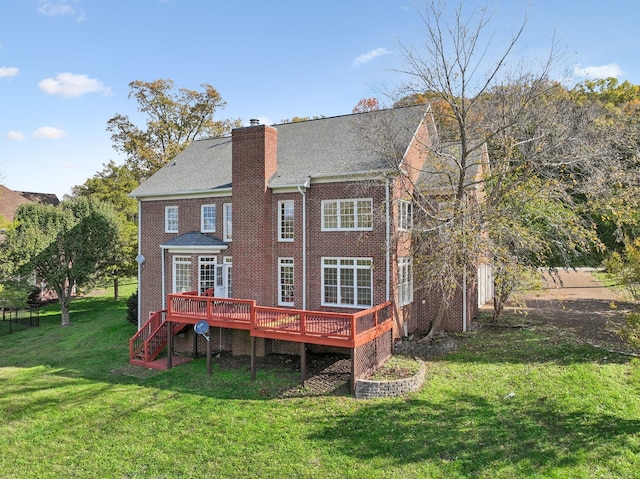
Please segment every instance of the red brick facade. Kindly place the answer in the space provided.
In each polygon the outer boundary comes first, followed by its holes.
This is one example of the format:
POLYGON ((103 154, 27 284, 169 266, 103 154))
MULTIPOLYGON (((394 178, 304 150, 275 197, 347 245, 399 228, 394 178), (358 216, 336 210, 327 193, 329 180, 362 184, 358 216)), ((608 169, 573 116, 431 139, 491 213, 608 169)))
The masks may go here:
MULTIPOLYGON (((323 305, 323 258, 362 258, 371 260, 372 291, 371 306, 390 299, 397 305, 398 258, 411 256, 410 233, 398 231, 398 200, 409 199, 410 190, 401 179, 372 179, 352 178, 313 181, 303 186, 274 189, 269 187, 269 181, 277 168, 278 131, 270 126, 258 125, 234 130, 232 136, 232 189, 209 195, 178 195, 168 198, 143 198, 140 202, 140 253, 146 258, 140 269, 139 295, 141 323, 145 321, 149 313, 163 308, 165 296, 173 291, 173 257, 178 256, 191 257, 191 290, 197 290, 199 273, 198 260, 199 256, 215 256, 218 264, 222 264, 225 257, 232 260, 232 297, 256 300, 259 305, 278 306, 279 258, 293 259, 294 294, 293 307, 299 309, 351 312, 356 308, 323 305), (322 231, 322 205, 325 200, 356 199, 372 199, 373 227, 368 231, 322 231), (167 242, 187 232, 201 232, 201 205, 216 205, 215 231, 206 234, 223 241, 224 204, 233 204, 233 241, 208 249, 163 247, 167 242), (293 241, 278 241, 279 201, 293 201, 294 209, 293 241), (165 233, 165 210, 167 206, 178 206, 178 233, 165 233)), ((395 308, 394 338, 419 329, 428 329, 433 316, 433 299, 415 294, 413 304, 395 308)), ((405 154, 401 167, 418 172, 424 160, 417 148, 405 154)), ((461 303, 449 312, 445 325, 450 330, 462 330, 461 303)), ((414 141, 428 142, 427 128, 422 126, 414 141)), ((471 306, 475 304, 471 293, 468 297, 469 321, 475 311, 471 306)))

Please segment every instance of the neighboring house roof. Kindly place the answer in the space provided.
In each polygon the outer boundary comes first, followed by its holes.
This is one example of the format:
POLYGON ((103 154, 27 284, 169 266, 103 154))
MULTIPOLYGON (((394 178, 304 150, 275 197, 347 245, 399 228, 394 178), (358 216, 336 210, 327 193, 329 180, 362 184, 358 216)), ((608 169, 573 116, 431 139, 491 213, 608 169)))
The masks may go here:
MULTIPOLYGON (((271 188, 285 187, 304 184, 307 180, 345 177, 384 172, 390 170, 388 154, 401 159, 413 138, 428 108, 427 104, 416 106, 273 125, 278 134, 277 153, 277 170, 268 183, 271 188), (380 144, 382 137, 392 139, 394 147, 384 146, 386 152, 376 151, 374 143, 378 129, 380 144)), ((195 141, 130 194, 135 197, 149 197, 176 194, 193 194, 213 192, 230 188, 232 179, 232 153, 231 136, 213 139, 195 141)))
POLYGON ((3 185, 0 185, 0 215, 6 220, 10 222, 14 221, 15 214, 18 208, 21 204, 32 202, 57 206, 59 204, 59 200, 55 194, 28 192, 13 191, 3 185))

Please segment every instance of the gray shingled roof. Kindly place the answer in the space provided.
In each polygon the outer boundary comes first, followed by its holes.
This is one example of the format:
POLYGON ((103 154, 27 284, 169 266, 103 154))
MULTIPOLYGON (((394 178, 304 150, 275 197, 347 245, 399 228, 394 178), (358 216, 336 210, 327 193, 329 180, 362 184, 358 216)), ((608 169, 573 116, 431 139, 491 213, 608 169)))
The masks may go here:
POLYGON ((227 243, 219 239, 200 232, 192 231, 194 232, 188 232, 171 239, 161 245, 165 247, 180 247, 178 246, 202 247, 221 246, 228 247, 227 243))
MULTIPOLYGON (((278 187, 303 184, 308 177, 312 179, 385 172, 389 168, 385 154, 376 151, 375 140, 368 141, 368 132, 375 128, 386 131, 385 136, 393 137, 395 155, 403 155, 424 116, 426 105, 311 120, 307 121, 274 125, 278 132, 277 161, 277 171, 269 182, 269 187, 278 187)), ((196 194, 200 192, 210 192, 231 186, 231 160, 232 156, 231 137, 195 141, 130 194, 135 197, 156 196, 175 194, 196 194)))

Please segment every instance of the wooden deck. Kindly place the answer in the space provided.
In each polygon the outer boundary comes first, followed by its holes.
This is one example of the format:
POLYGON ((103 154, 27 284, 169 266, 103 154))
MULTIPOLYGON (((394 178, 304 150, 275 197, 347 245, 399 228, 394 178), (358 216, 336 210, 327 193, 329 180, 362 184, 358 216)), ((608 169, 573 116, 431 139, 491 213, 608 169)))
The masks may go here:
MULTIPOLYGON (((351 392, 355 392, 355 382, 358 375, 373 368, 392 353, 392 331, 393 326, 391 302, 386 302, 371 308, 353 313, 324 312, 259 306, 252 300, 210 297, 199 295, 195 292, 168 295, 168 309, 151 313, 148 320, 130 340, 130 363, 156 369, 168 369, 190 359, 173 354, 173 338, 176 333, 190 325, 205 321, 211 327, 249 330, 251 341, 251 379, 256 378, 256 338, 263 338, 300 343, 301 367, 302 383, 306 376, 306 344, 313 344, 351 349, 351 392), (159 357, 167 346, 166 357, 159 357), (379 346, 370 347, 374 340, 379 346)), ((207 340, 207 373, 211 375, 211 342, 207 340)))
POLYGON ((387 302, 366 310, 350 313, 342 313, 276 308, 259 306, 252 300, 199 296, 195 292, 168 295, 168 307, 166 313, 166 321, 183 324, 194 324, 200 321, 205 321, 212 327, 249 330, 252 337, 256 337, 347 348, 355 348, 374 339, 392 328, 391 313, 391 303, 387 302))

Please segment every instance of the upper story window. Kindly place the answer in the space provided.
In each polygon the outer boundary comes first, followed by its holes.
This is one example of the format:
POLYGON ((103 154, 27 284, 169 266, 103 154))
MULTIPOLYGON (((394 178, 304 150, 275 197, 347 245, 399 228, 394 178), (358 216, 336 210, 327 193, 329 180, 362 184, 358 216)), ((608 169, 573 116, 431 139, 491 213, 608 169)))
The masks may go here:
POLYGON ((165 233, 178 233, 178 206, 165 206, 165 233))
POLYGON ((292 200, 278 201, 278 241, 289 242, 294 240, 294 201, 292 200))
POLYGON ((413 224, 413 205, 410 201, 402 200, 398 204, 398 229, 402 231, 411 231, 413 224))
POLYGON ((216 205, 201 205, 201 232, 216 232, 216 205))
POLYGON ((373 200, 370 198, 360 199, 326 200, 322 201, 322 230, 326 231, 373 230, 373 200))
POLYGON ((225 203, 223 206, 223 241, 230 242, 232 241, 232 203, 225 203))

